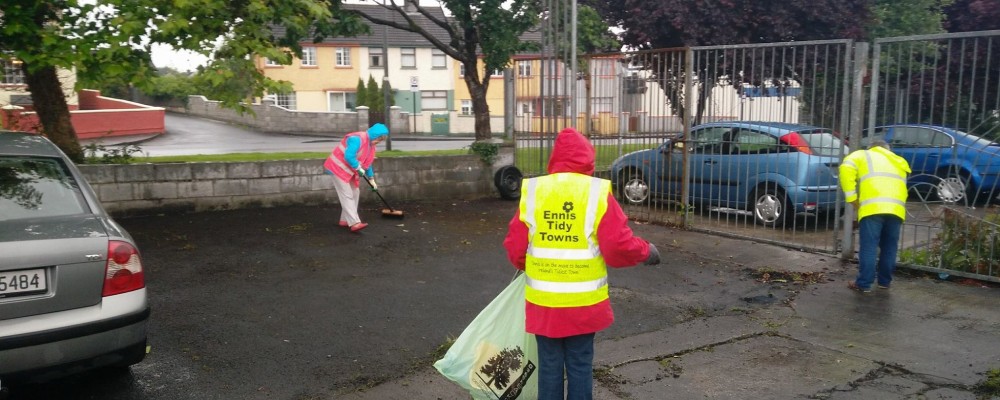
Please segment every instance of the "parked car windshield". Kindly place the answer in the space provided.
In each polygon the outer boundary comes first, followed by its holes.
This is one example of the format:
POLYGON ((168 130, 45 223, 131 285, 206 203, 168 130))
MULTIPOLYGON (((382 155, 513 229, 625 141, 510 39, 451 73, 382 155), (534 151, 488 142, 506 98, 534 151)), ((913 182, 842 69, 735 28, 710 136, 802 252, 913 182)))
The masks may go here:
POLYGON ((800 132, 799 134, 809 145, 815 155, 824 156, 840 157, 848 153, 848 149, 846 145, 830 131, 812 131, 810 132, 800 132))
POLYGON ((0 221, 7 220, 68 215, 85 213, 88 209, 77 184, 63 163, 59 159, 36 157, 20 157, 0 156, 0 221))

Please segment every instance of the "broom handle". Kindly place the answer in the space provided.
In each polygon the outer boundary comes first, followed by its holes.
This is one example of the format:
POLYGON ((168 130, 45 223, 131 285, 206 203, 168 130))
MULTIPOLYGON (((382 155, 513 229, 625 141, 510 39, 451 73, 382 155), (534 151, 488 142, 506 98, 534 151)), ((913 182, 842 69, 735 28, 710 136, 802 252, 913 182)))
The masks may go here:
MULTIPOLYGON (((384 198, 378 191, 377 189, 373 191, 376 193, 376 194, 391 212, 395 211, 387 202, 384 198)), ((359 174, 366 182, 369 186, 374 188, 371 183, 370 181, 365 174, 359 174)))

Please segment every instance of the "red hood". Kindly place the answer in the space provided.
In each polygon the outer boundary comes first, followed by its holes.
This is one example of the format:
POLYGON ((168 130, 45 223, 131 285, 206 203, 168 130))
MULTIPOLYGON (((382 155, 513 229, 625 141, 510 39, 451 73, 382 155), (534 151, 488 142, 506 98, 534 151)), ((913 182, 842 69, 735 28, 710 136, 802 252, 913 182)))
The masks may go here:
POLYGON ((595 162, 595 151, 589 140, 573 128, 566 128, 559 132, 556 138, 548 166, 548 174, 557 173, 571 172, 589 175, 593 175, 595 162))

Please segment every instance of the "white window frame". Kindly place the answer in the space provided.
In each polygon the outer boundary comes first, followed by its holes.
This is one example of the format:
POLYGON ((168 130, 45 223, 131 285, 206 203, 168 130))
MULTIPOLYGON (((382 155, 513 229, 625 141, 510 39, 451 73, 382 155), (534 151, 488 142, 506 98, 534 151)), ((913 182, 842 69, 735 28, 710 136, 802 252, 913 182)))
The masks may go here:
POLYGON ((279 66, 282 64, 280 64, 276 61, 269 58, 264 58, 264 62, 265 66, 279 66))
POLYGON ((383 48, 379 47, 368 47, 369 57, 369 67, 374 68, 385 68, 385 53, 383 48))
POLYGON ((491 73, 490 77, 502 77, 504 73, 503 70, 504 69, 494 69, 491 73))
POLYGON ((472 101, 470 100, 461 100, 461 104, 460 113, 462 115, 472 115, 472 101))
POLYGON ((289 110, 296 110, 297 108, 296 94, 293 92, 288 94, 271 94, 267 96, 267 97, 275 101, 275 105, 285 108, 289 110))
POLYGON ((447 69, 447 56, 444 52, 439 49, 434 48, 436 49, 432 49, 432 68, 437 69, 447 69))
POLYGON ((464 77, 466 72, 466 69, 465 64, 459 64, 459 75, 460 77, 464 77))
POLYGON ((517 101, 516 114, 518 116, 523 116, 527 114, 534 114, 534 102, 530 101, 517 101))
POLYGON ((331 112, 352 111, 356 108, 356 92, 334 91, 327 91, 327 110, 331 112), (353 102, 347 100, 353 95, 353 102), (334 107, 335 103, 340 107, 334 107))
POLYGON ((523 61, 518 61, 518 77, 530 77, 532 72, 532 63, 530 60, 526 61, 522 60, 523 61))
POLYGON ((335 65, 338 67, 351 67, 351 59, 350 48, 344 47, 337 47, 335 51, 335 65))
POLYGON ((421 108, 424 110, 448 110, 448 106, 447 102, 448 98, 447 91, 421 91, 421 108))
POLYGON ((316 47, 310 47, 303 47, 302 50, 301 66, 317 66, 316 47))
POLYGON ((400 68, 405 69, 417 69, 416 58, 416 48, 410 47, 401 47, 400 50, 400 68))
POLYGON ((21 68, 20 67, 18 62, 12 60, 0 59, 0 73, 2 73, 2 80, 0 80, 0 84, 9 85, 22 85, 26 84, 25 77, 21 68))

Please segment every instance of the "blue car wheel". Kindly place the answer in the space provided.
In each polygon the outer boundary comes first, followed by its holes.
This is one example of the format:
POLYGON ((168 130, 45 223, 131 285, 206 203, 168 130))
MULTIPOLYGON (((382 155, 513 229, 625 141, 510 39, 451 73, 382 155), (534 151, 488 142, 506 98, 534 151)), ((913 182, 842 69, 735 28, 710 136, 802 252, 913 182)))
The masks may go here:
POLYGON ((620 190, 621 197, 629 204, 636 205, 645 203, 649 200, 650 194, 650 186, 641 173, 637 171, 627 171, 623 173, 622 184, 620 190))
POLYGON ((794 209, 790 204, 783 190, 779 188, 771 186, 763 186, 756 189, 753 193, 749 203, 756 222, 759 224, 770 227, 776 227, 785 225, 789 221, 791 221, 794 215, 794 209))

